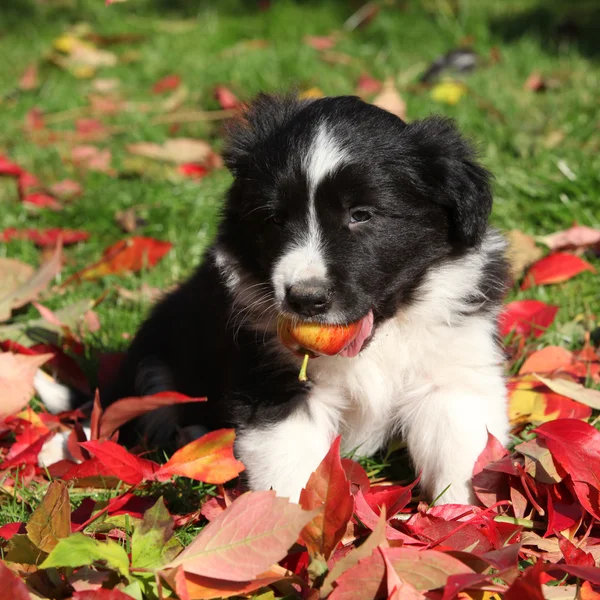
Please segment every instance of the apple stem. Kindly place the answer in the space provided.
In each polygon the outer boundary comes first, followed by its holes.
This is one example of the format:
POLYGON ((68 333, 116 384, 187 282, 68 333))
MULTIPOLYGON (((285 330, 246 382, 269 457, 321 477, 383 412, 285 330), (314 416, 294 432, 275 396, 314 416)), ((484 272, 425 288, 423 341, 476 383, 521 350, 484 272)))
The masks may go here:
POLYGON ((310 356, 307 352, 304 356, 304 357, 301 368, 298 378, 299 381, 303 382, 307 381, 307 369, 308 361, 310 357, 310 356))

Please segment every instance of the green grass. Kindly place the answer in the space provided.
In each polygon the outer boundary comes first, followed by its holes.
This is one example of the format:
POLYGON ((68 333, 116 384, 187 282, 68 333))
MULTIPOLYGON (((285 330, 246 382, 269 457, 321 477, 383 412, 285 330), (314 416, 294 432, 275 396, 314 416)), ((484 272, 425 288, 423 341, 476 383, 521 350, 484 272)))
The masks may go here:
MULTIPOLYGON (((62 159, 69 149, 67 145, 34 146, 21 131, 25 114, 36 105, 49 115, 86 106, 91 80, 80 80, 42 60, 57 37, 75 23, 86 22, 99 34, 140 33, 145 39, 109 48, 121 55, 136 52, 136 60, 100 70, 98 76, 120 79, 122 97, 136 104, 160 101, 149 93, 153 83, 164 75, 178 73, 190 90, 189 108, 218 109, 212 94, 215 84, 226 83, 244 100, 263 90, 319 87, 326 95, 352 94, 361 71, 380 79, 393 77, 408 106, 410 121, 438 112, 456 119, 461 129, 479 145, 484 163, 495 175, 495 205, 492 220, 497 227, 541 235, 578 223, 600 227, 600 161, 597 99, 600 95, 599 53, 589 25, 599 16, 592 2, 572 2, 569 17, 581 23, 579 40, 559 41, 547 35, 564 17, 557 4, 544 0, 496 2, 491 0, 406 2, 383 1, 380 15, 366 28, 343 33, 336 50, 354 58, 350 65, 331 65, 321 60, 318 52, 302 43, 304 34, 323 35, 339 29, 356 8, 354 2, 338 1, 308 2, 274 1, 269 11, 259 11, 251 1, 190 2, 166 0, 134 0, 105 8, 103 0, 22 0, 16 4, 5 2, 0 10, 0 51, 4 65, 0 73, 0 150, 48 183, 78 174, 62 159), (415 85, 419 75, 433 58, 469 38, 485 63, 466 80, 471 92, 456 107, 435 103, 427 91, 415 85), (40 60, 42 86, 34 92, 17 92, 17 81, 28 64, 40 60), (532 69, 555 81, 557 86, 537 95, 522 88, 532 69), (229 52, 240 40, 268 39, 269 47, 229 52), (575 180, 565 177, 557 165, 563 160, 575 174, 575 180), (493 48, 499 49, 500 62, 490 65, 489 56, 493 48), (549 141, 563 137, 555 146, 549 141)), ((90 173, 83 178, 85 193, 61 213, 29 214, 19 202, 12 180, 0 180, 0 223, 2 227, 66 227, 90 230, 91 240, 68 250, 63 278, 98 259, 105 247, 124 237, 113 220, 116 210, 142 205, 147 224, 139 233, 174 242, 174 249, 157 267, 140 275, 113 277, 68 288, 65 294, 47 298, 44 303, 55 310, 82 298, 96 298, 118 285, 135 290, 144 283, 165 288, 190 274, 214 234, 216 213, 231 177, 218 170, 200 182, 180 182, 90 173)), ((585 273, 567 284, 511 293, 511 298, 538 298, 561 306, 556 322, 538 342, 540 346, 556 342, 573 348, 581 343, 585 326, 600 308, 597 274, 585 273)), ((85 341, 96 350, 116 350, 127 346, 126 334, 133 335, 149 307, 109 295, 98 307, 102 328, 85 341)), ((127 156, 125 145, 137 141, 162 141, 169 136, 168 126, 151 123, 157 112, 144 112, 137 106, 104 119, 121 131, 99 146, 111 149, 118 172, 127 156)), ((41 253, 29 242, 15 242, 0 246, 0 254, 38 264, 41 253)), ((176 134, 206 138, 220 148, 220 124, 183 124, 176 134)), ((39 316, 30 307, 15 317, 19 322, 39 316)), ((21 519, 18 505, 10 519, 21 519)), ((69 119, 58 127, 73 128, 69 119)))

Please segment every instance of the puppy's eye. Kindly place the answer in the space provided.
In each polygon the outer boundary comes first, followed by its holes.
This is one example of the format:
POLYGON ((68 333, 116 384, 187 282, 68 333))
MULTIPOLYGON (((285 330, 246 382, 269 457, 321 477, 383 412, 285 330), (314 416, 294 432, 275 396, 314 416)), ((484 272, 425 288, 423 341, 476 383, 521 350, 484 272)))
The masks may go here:
POLYGON ((272 215, 268 220, 268 222, 279 227, 281 227, 284 223, 284 219, 282 216, 276 215, 272 215))
POLYGON ((363 209, 358 209, 351 212, 350 217, 350 224, 354 224, 363 223, 368 221, 373 217, 372 213, 367 210, 363 209))

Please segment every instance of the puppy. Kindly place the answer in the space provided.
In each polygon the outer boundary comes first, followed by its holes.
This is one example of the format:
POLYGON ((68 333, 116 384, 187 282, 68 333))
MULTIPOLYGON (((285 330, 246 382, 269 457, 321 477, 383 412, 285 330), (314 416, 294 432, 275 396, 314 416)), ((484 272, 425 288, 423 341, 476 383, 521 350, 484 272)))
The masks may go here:
POLYGON ((509 427, 496 322, 506 279, 503 239, 486 225, 492 205, 489 174, 476 161, 473 150, 447 119, 431 118, 408 124, 393 115, 351 96, 310 100, 262 95, 230 126, 224 159, 234 178, 226 199, 216 240, 191 278, 156 307, 135 338, 107 401, 172 389, 193 396, 208 396, 208 403, 164 408, 137 421, 123 432, 127 442, 144 435, 152 444, 171 438, 177 427, 197 425, 196 433, 225 425, 237 428, 236 453, 246 466, 247 482, 252 489, 272 489, 295 500, 337 435, 342 434, 342 451, 371 456, 393 436, 403 435, 427 495, 434 498, 449 486, 440 503, 468 503, 474 500, 470 483, 473 465, 485 445, 488 430, 505 444, 509 427), (337 356, 322 356, 310 361, 307 383, 297 380, 301 361, 281 344, 275 331, 278 314, 328 324, 360 323, 360 336, 337 356))

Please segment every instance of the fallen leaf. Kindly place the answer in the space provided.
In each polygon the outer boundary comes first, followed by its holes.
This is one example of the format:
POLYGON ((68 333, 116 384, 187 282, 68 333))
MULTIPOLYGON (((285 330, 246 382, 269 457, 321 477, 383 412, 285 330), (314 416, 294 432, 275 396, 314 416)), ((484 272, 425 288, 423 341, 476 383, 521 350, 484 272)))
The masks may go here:
POLYGON ((388 600, 425 600, 425 596, 419 592, 410 584, 400 579, 388 557, 386 548, 378 547, 377 550, 381 555, 384 561, 387 592, 388 600))
MULTIPOLYGON (((51 257, 29 278, 16 287, 7 291, 4 289, 0 288, 0 322, 10 318, 12 311, 25 305, 38 297, 41 291, 45 289, 52 279, 61 271, 62 265, 62 244, 58 243, 51 257)), ((0 264, 0 276, 6 266, 7 262, 3 261, 0 264)), ((3 281, 4 277, 0 277, 0 281, 3 281)))
MULTIPOLYGON (((401 579, 420 591, 428 591, 444 586, 450 575, 473 573, 471 569, 456 558, 444 553, 433 550, 418 550, 410 548, 400 547, 386 549, 386 555, 394 571, 401 579)), ((362 560, 354 567, 343 574, 337 581, 337 585, 330 596, 330 600, 362 600, 380 598, 378 591, 385 578, 385 564, 380 552, 376 551, 370 556, 362 560)))
POLYGON ((181 83, 181 77, 175 74, 171 74, 164 77, 155 83, 152 88, 152 94, 161 94, 165 92, 177 89, 181 83))
POLYGON ((525 470, 535 479, 543 483, 552 484, 561 482, 563 477, 559 474, 551 454, 544 441, 540 438, 536 438, 519 444, 514 449, 526 457, 525 464, 525 470))
POLYGON ((326 36, 321 36, 305 35, 303 39, 304 44, 313 48, 319 51, 329 50, 335 46, 337 42, 336 37, 332 35, 326 36))
POLYGON ((55 196, 62 200, 70 201, 82 194, 83 190, 81 184, 73 180, 65 179, 49 186, 49 191, 55 196))
POLYGON ((359 78, 357 84, 356 91, 359 96, 375 94, 381 91, 383 85, 382 82, 372 77, 366 73, 362 73, 359 78))
POLYGON ((98 561, 105 561, 107 565, 117 571, 126 578, 129 573, 129 559, 125 550, 121 545, 109 539, 102 542, 80 533, 75 533, 68 537, 60 540, 39 568, 46 569, 52 567, 69 567, 74 568, 93 564, 98 561))
POLYGON ((533 237, 529 236, 518 230, 514 229, 506 233, 509 244, 507 251, 507 257, 509 261, 511 274, 513 280, 519 280, 527 268, 541 257, 543 253, 541 249, 537 246, 533 237))
POLYGON ((307 89, 300 93, 299 96, 300 99, 319 99, 325 97, 321 89, 317 87, 313 87, 308 89, 307 89))
POLYGON ((114 442, 110 441, 89 441, 79 444, 97 459, 104 468, 106 473, 117 477, 124 482, 130 485, 135 485, 140 483, 145 480, 154 479, 154 474, 159 468, 157 464, 151 461, 135 456, 127 451, 125 448, 114 442))
POLYGON ((71 160, 76 167, 83 170, 88 170, 106 173, 112 175, 115 171, 110 167, 112 159, 112 155, 110 149, 101 149, 95 146, 85 145, 73 147, 71 153, 71 160))
POLYGON ((591 585, 588 581, 584 581, 581 586, 579 590, 580 600, 600 600, 600 593, 595 591, 594 590, 591 585))
POLYGON ((221 85, 216 85, 214 92, 214 96, 220 106, 224 110, 236 110, 241 108, 242 104, 239 100, 233 93, 230 89, 225 86, 221 85))
POLYGON ((173 248, 171 243, 144 237, 133 237, 128 239, 120 241, 106 249, 101 260, 71 276, 64 282, 63 286, 74 281, 94 280, 104 276, 139 271, 145 267, 153 267, 173 248))
POLYGON ((552 379, 536 375, 536 378, 553 391, 560 395, 565 396, 596 410, 600 410, 600 391, 585 387, 579 383, 563 379, 552 379))
POLYGON ((3 561, 0 561, 0 587, 5 598, 12 600, 32 600, 28 589, 23 580, 13 573, 3 561))
POLYGON ((71 532, 70 519, 71 513, 67 486, 62 481, 52 481, 49 486, 41 502, 31 516, 26 528, 29 539, 43 552, 51 552, 56 546, 60 539, 68 537, 71 532))
MULTIPOLYGON (((96 590, 91 590, 75 591, 72 597, 72 600, 131 600, 132 596, 118 589, 100 588, 96 590)), ((107 4, 127 1, 125 0, 106 0, 107 4)), ((98 573, 96 570, 94 573, 98 573)))
POLYGON ((209 172, 208 168, 202 165, 194 163, 185 163, 178 166, 178 172, 187 177, 194 179, 200 179, 206 176, 209 172))
POLYGON ((283 578, 283 574, 275 569, 262 573, 251 581, 237 582, 201 576, 186 572, 180 568, 173 571, 168 575, 167 579, 176 590, 180 600, 213 600, 248 594, 279 581, 283 578))
POLYGON ((454 105, 458 104, 463 97, 467 94, 467 89, 465 85, 456 81, 444 81, 435 85, 430 92, 432 99, 443 104, 454 105))
POLYGON ((99 421, 99 437, 104 438, 108 438, 123 425, 128 422, 137 417, 164 406, 169 406, 182 403, 190 403, 206 401, 206 398, 192 398, 176 392, 167 391, 158 393, 154 395, 142 397, 133 397, 120 399, 108 406, 104 411, 99 421))
POLYGON ((33 63, 28 65, 24 72, 19 81, 19 89, 23 91, 29 91, 37 89, 39 87, 38 68, 37 63, 33 63))
POLYGON ((63 206, 52 196, 45 193, 34 193, 25 195, 22 199, 23 204, 36 209, 45 208, 56 212, 63 211, 63 206))
POLYGON ((538 351, 534 352, 528 356, 518 372, 521 375, 532 373, 549 373, 569 365, 574 362, 574 356, 572 352, 560 346, 548 346, 538 351))
POLYGON ((153 569, 157 568, 171 560, 181 551, 182 547, 173 534, 174 525, 173 518, 165 506, 162 496, 155 504, 145 512, 141 523, 135 527, 131 540, 131 561, 132 567, 138 568, 153 569))
POLYGON ((379 518, 378 523, 365 541, 359 546, 352 549, 348 554, 336 561, 334 565, 330 568, 323 582, 321 589, 322 594, 325 598, 333 589, 333 584, 342 574, 355 566, 363 559, 371 556, 377 547, 388 547, 389 545, 385 536, 386 526, 386 510, 383 506, 379 518))
POLYGON ((234 457, 233 448, 235 433, 233 429, 223 429, 210 432, 188 444, 174 453, 171 457, 156 473, 156 478, 161 481, 168 479, 174 475, 184 476, 196 480, 214 484, 221 484, 231 480, 244 470, 244 465, 234 457))
POLYGON ((525 290, 529 288, 533 285, 543 285, 564 282, 585 271, 596 273, 596 269, 586 261, 577 256, 566 253, 556 252, 545 257, 533 264, 525 276, 521 286, 521 290, 525 290))
POLYGON ((55 228, 43 230, 33 229, 24 229, 8 228, 0 233, 0 241, 5 242, 9 242, 13 240, 28 240, 34 242, 37 246, 44 247, 55 247, 61 239, 64 246, 86 241, 90 236, 89 232, 55 228))
POLYGON ((526 80, 523 86, 525 90, 534 92, 538 92, 546 90, 546 83, 543 77, 539 71, 532 71, 526 80))
POLYGON ((583 507, 598 520, 600 516, 600 432, 585 422, 573 419, 563 419, 542 424, 533 431, 544 440, 554 459, 570 477, 573 483, 574 491, 583 507))
POLYGON ((540 337, 553 322, 560 307, 549 305, 537 300, 522 300, 511 302, 504 306, 499 318, 499 330, 501 335, 506 336, 512 332, 527 339, 529 336, 540 337))
POLYGON ((397 116, 402 120, 406 120, 406 113, 407 109, 406 104, 396 89, 393 78, 387 78, 383 84, 381 92, 373 99, 372 104, 397 116))
POLYGON ((353 512, 354 503, 350 490, 350 483, 346 476, 341 462, 340 451, 340 437, 338 436, 317 469, 311 475, 305 487, 300 493, 300 505, 306 510, 322 509, 302 531, 301 536, 311 556, 318 556, 327 561, 343 537, 353 512))
POLYGON ((132 233, 141 227, 145 226, 148 223, 142 218, 137 215, 135 207, 131 207, 122 211, 118 211, 115 215, 115 220, 122 230, 127 233, 132 233))
POLYGON ((213 152, 209 144, 202 140, 183 138, 168 139, 163 145, 149 142, 143 142, 127 145, 127 151, 133 154, 158 160, 183 164, 190 162, 204 164, 210 159, 213 152))
POLYGON ((304 526, 315 516, 314 512, 304 511, 301 507, 275 495, 275 491, 262 491, 258 492, 247 492, 235 500, 227 509, 208 524, 191 544, 173 561, 164 568, 174 568, 181 565, 186 572, 205 577, 243 582, 254 579, 284 557, 304 526))
POLYGON ((576 225, 566 230, 560 231, 550 235, 542 237, 541 240, 551 251, 566 250, 571 250, 593 246, 600 244, 600 230, 585 226, 578 226, 576 225))
POLYGON ((0 175, 15 177, 17 178, 20 177, 23 172, 22 168, 18 165, 10 161, 4 156, 0 154, 0 175))

